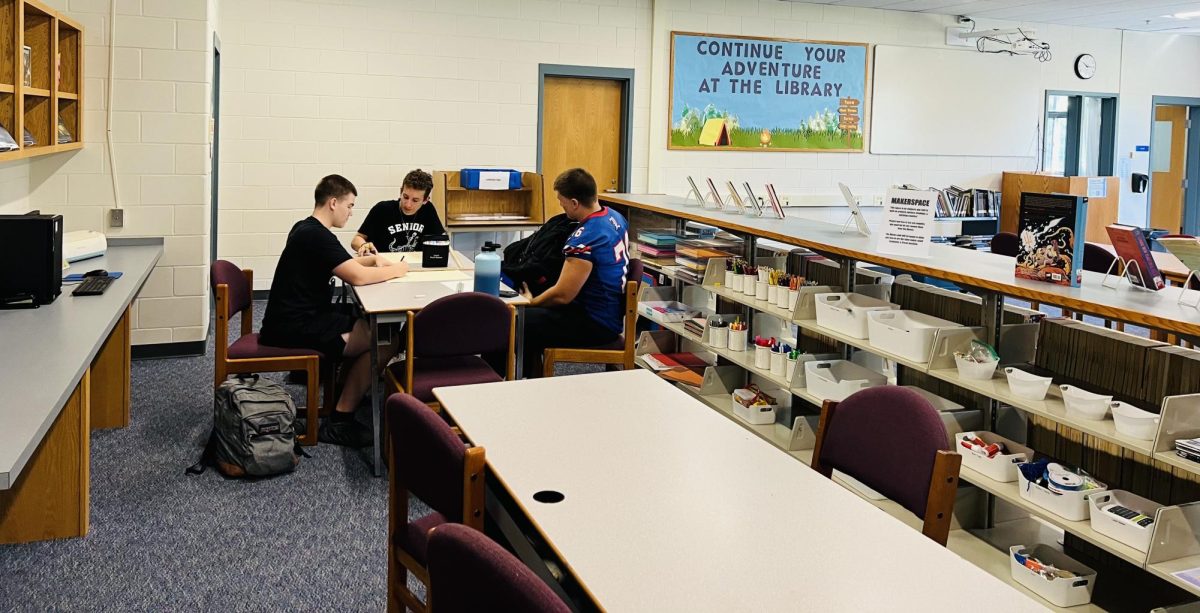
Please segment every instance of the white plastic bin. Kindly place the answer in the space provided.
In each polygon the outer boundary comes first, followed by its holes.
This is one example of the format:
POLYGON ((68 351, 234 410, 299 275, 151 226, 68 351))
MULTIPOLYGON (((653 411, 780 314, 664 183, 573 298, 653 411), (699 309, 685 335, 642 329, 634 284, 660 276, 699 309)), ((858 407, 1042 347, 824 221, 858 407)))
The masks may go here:
MULTIPOLYGON (((732 410, 737 417, 753 425, 761 425, 774 423, 778 404, 749 407, 743 406, 738 400, 739 396, 751 398, 755 395, 754 392, 744 389, 738 389, 731 393, 731 404, 732 410)), ((778 395, 776 399, 778 403, 778 395)))
POLYGON ((1119 401, 1115 401, 1110 404, 1117 432, 1135 438, 1143 440, 1153 440, 1158 430, 1159 415, 1146 411, 1119 401))
POLYGON ((1113 396, 1093 393, 1071 385, 1064 385, 1060 387, 1067 415, 1081 419, 1094 420, 1102 420, 1106 418, 1113 396))
POLYGON ((936 334, 938 329, 962 327, 958 323, 909 310, 875 310, 867 312, 869 340, 877 348, 916 362, 928 362, 936 334))
POLYGON ((1073 521, 1081 521, 1089 519, 1089 508, 1086 496, 1108 490, 1102 483, 1101 487, 1088 490, 1057 492, 1027 480, 1019 470, 1020 464, 1017 464, 1018 489, 1021 497, 1065 519, 1073 521))
POLYGON ((999 361, 995 360, 984 362, 975 362, 967 360, 955 354, 955 360, 956 366, 959 376, 965 379, 982 380, 991 380, 999 361))
POLYGON ((1021 398, 1031 400, 1043 400, 1052 381, 1051 377, 1039 376, 1014 367, 1006 367, 1004 371, 1006 375, 1011 393, 1021 398))
POLYGON ((1012 577, 1020 584, 1057 607, 1071 607, 1089 603, 1091 598, 1097 574, 1095 570, 1046 545, 1038 545, 1032 548, 1017 545, 1010 548, 1010 569, 1012 577), (1077 576, 1067 578, 1057 577, 1048 577, 1025 566, 1022 561, 1027 554, 1042 562, 1072 573, 1077 576))
POLYGON ((1158 508, 1165 506, 1123 490, 1110 490, 1088 496, 1090 508, 1090 520, 1092 528, 1103 534, 1143 552, 1148 551, 1155 525, 1151 523, 1143 527, 1126 522, 1104 509, 1113 504, 1121 506, 1140 513, 1153 519, 1158 508))
POLYGON ((1017 465, 1026 462, 1034 456, 1034 450, 994 433, 986 431, 961 432, 955 435, 955 449, 962 457, 962 465, 971 469, 994 481, 1007 483, 1017 481, 1017 465), (990 458, 978 454, 963 446, 963 442, 974 438, 978 437, 987 444, 1000 443, 1005 446, 1005 451, 990 458))
POLYGON ((858 390, 875 386, 885 385, 887 381, 885 376, 865 368, 846 360, 833 360, 829 361, 811 361, 804 364, 807 388, 810 393, 824 400, 841 401, 858 390))
POLYGON ((868 328, 867 313, 874 310, 891 310, 898 309, 899 305, 855 293, 825 293, 815 295, 815 312, 818 325, 855 338, 864 339, 868 337, 869 332, 868 328))

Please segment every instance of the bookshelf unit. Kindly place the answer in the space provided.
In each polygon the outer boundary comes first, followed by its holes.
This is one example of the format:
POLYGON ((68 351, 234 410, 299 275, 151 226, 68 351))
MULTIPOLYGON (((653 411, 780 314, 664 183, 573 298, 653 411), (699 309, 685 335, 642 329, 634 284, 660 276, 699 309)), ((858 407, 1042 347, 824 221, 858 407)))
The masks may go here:
POLYGON ((434 185, 431 197, 438 213, 449 231, 484 228, 490 231, 502 231, 509 227, 522 227, 541 225, 546 218, 543 196, 542 177, 539 173, 522 172, 522 188, 513 190, 470 190, 463 187, 459 171, 435 171, 433 175, 434 185))
POLYGON ((82 147, 82 103, 83 29, 81 25, 36 0, 0 0, 0 124, 19 145, 18 149, 0 153, 0 162, 74 150, 82 147), (60 118, 72 141, 59 144, 57 137, 60 118), (25 83, 24 46, 30 49, 29 84, 25 83), (26 146, 22 135, 27 129, 36 144, 26 146))
MULTIPOLYGON (((984 326, 952 329, 959 339, 979 338, 1001 348, 1002 365, 1018 366, 1033 359, 1033 339, 1040 323, 1000 324, 1004 296, 1036 295, 1044 304, 1071 305, 1081 311, 1096 314, 1121 312, 1118 319, 1150 328, 1170 329, 1189 336, 1200 334, 1200 311, 1175 307, 1180 290, 1167 295, 1134 294, 1125 288, 1094 291, 1100 284, 1100 275, 1088 275, 1083 288, 1056 293, 1037 284, 999 278, 1012 268, 985 265, 1000 256, 938 247, 943 258, 905 261, 869 249, 870 241, 842 235, 836 226, 800 220, 771 220, 731 215, 687 206, 680 198, 601 194, 607 204, 628 208, 627 218, 673 220, 678 231, 686 221, 715 226, 745 239, 747 254, 757 253, 757 241, 763 238, 809 249, 845 267, 860 261, 953 281, 975 293, 984 326)), ((797 303, 797 309, 784 309, 723 286, 724 260, 712 259, 702 284, 692 284, 673 275, 674 266, 647 266, 651 270, 685 284, 678 300, 701 306, 702 312, 726 313, 729 302, 740 306, 754 323, 764 315, 797 327, 797 332, 816 335, 891 361, 905 370, 918 373, 931 383, 946 383, 985 402, 993 420, 999 410, 1015 410, 1029 417, 1029 428, 1040 422, 1074 434, 1071 442, 1092 454, 1115 453, 1115 461, 1138 463, 1166 473, 1168 478, 1200 483, 1200 464, 1175 457, 1172 447, 1174 439, 1200 436, 1200 393, 1161 398, 1161 422, 1155 440, 1136 439, 1117 432, 1112 418, 1089 420, 1067 415, 1056 387, 1044 400, 1033 401, 1013 395, 1000 369, 991 381, 964 379, 936 346, 929 360, 911 360, 879 349, 868 339, 856 339, 823 327, 797 303), (697 289, 711 296, 711 302, 695 302, 697 289)), ((1018 484, 996 482, 964 466, 959 476, 1024 518, 990 518, 985 527, 959 536, 971 542, 969 559, 993 574, 1004 574, 1002 567, 989 568, 1008 558, 983 540, 1006 538, 1022 523, 1052 526, 1117 559, 1200 597, 1200 588, 1172 576, 1171 572, 1200 566, 1200 520, 1200 502, 1187 493, 1172 496, 1157 513, 1151 549, 1147 553, 1096 531, 1088 520, 1069 521, 1020 497, 1018 484)), ((713 349, 678 324, 660 325, 666 332, 675 334, 678 351, 704 351, 725 359, 711 369, 742 368, 742 379, 728 373, 722 377, 734 381, 755 379, 775 387, 786 381, 753 366, 752 353, 713 349)), ((803 462, 811 451, 789 449, 789 430, 783 422, 754 427, 729 414, 727 394, 714 393, 706 378, 706 391, 686 390, 774 446, 803 462)), ((795 376, 788 386, 795 402, 819 403, 795 376)), ((853 276, 843 269, 838 276, 855 291, 853 276)), ((1106 479, 1111 489, 1128 489, 1130 485, 1106 479)), ((1031 447, 1055 457, 1060 450, 1031 447)), ((996 423, 984 420, 984 429, 995 430, 996 423)), ((799 416, 793 411, 784 421, 799 416)))

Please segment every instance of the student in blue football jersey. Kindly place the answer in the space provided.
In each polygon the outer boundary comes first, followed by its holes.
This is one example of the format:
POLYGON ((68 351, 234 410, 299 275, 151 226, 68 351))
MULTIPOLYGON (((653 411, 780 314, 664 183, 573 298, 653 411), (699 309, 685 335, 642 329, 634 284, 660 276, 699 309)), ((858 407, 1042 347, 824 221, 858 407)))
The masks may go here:
POLYGON ((612 342, 623 332, 623 315, 621 305, 628 265, 627 248, 627 222, 619 213, 598 203, 596 181, 585 169, 575 168, 564 172, 556 178, 553 185, 559 204, 569 218, 581 224, 562 247, 565 258, 559 282, 535 298, 525 286, 521 292, 532 301, 526 310, 524 369, 529 377, 541 376, 543 352, 548 347, 593 347, 612 342))

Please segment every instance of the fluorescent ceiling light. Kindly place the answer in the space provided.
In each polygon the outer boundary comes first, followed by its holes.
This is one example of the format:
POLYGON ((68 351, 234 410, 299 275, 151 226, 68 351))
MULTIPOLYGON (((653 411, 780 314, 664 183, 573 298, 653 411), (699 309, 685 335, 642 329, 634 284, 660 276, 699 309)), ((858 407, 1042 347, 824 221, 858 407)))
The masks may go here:
POLYGON ((1195 11, 1191 11, 1176 13, 1169 16, 1177 19, 1190 19, 1200 17, 1200 9, 1195 11))

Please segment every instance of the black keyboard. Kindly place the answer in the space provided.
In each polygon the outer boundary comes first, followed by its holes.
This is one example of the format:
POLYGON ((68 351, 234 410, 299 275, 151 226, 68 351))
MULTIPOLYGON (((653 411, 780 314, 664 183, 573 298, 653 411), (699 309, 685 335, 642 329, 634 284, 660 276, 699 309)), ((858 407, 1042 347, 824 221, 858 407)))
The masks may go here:
POLYGON ((91 277, 85 277, 72 293, 73 296, 102 295, 107 289, 116 279, 108 276, 95 276, 91 277))

